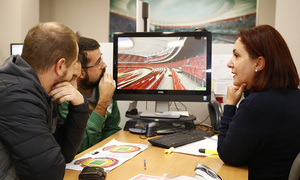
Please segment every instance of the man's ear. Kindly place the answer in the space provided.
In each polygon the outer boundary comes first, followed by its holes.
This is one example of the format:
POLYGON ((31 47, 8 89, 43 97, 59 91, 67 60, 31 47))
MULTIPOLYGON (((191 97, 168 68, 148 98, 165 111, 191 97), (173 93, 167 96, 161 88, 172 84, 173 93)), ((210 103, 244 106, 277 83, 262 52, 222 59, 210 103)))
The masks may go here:
POLYGON ((264 69, 265 65, 265 61, 264 57, 261 56, 257 58, 256 69, 256 70, 260 71, 264 69))
POLYGON ((55 73, 59 76, 63 76, 64 72, 66 72, 67 69, 66 62, 65 58, 60 58, 62 59, 59 59, 55 66, 55 73))
POLYGON ((79 77, 79 78, 84 79, 86 75, 86 71, 83 69, 81 69, 81 73, 79 77))

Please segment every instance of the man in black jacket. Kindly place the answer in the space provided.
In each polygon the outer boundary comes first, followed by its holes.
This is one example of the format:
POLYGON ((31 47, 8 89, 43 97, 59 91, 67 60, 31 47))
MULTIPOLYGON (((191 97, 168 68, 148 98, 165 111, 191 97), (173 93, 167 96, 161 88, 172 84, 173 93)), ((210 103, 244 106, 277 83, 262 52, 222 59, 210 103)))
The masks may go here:
POLYGON ((88 106, 87 102, 81 94, 69 82, 72 78, 77 61, 78 53, 77 37, 69 28, 59 23, 52 22, 39 24, 30 29, 24 41, 22 56, 17 55, 9 57, 0 68, 0 179, 33 179, 54 180, 63 179, 65 168, 65 163, 72 161, 81 143, 85 129, 88 116, 88 106), (70 101, 69 110, 70 113, 64 123, 57 126, 57 102, 61 103, 66 101, 70 101))

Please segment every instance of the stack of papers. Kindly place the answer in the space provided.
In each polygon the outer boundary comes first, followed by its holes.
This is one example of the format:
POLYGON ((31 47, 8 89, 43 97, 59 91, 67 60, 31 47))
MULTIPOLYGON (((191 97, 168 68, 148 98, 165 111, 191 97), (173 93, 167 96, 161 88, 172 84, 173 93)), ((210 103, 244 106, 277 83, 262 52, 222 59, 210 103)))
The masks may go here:
POLYGON ((182 146, 175 148, 173 152, 183 153, 195 155, 209 156, 210 154, 201 153, 200 154, 199 149, 204 149, 217 150, 217 142, 218 138, 217 136, 213 136, 209 138, 207 137, 203 140, 202 140, 192 143, 182 146))

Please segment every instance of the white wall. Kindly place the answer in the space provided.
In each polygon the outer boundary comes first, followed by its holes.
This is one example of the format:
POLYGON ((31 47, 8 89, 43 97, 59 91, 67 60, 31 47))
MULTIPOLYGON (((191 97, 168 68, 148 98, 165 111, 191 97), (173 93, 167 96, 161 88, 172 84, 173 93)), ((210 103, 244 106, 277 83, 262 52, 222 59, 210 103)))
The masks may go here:
POLYGON ((95 39, 99 42, 108 42, 109 40, 108 33, 109 35, 109 18, 110 0, 40 0, 40 22, 55 21, 60 22, 66 25, 71 28, 75 32, 79 32, 83 36, 87 36, 95 39))
POLYGON ((299 5, 300 7, 300 0, 258 0, 258 16, 257 23, 258 25, 263 24, 267 24, 271 25, 277 29, 281 34, 286 41, 290 50, 299 74, 300 74, 300 53, 299 49, 300 45, 300 37, 299 33, 300 23, 298 19, 300 16, 299 5))
POLYGON ((298 0, 277 0, 276 9, 275 24, 275 28, 281 33, 283 37, 286 41, 288 45, 292 55, 298 71, 298 74, 300 74, 300 50, 299 52, 300 44, 300 30, 299 32, 300 27, 300 23, 299 19, 300 15, 300 1, 298 0))
POLYGON ((62 23, 70 27, 75 32, 79 31, 81 35, 93 38, 100 42, 108 42, 109 38, 108 36, 109 32, 109 14, 110 0, 35 0, 0 0, 0 22, 1 26, 0 33, 0 63, 1 65, 10 54, 10 43, 18 43, 23 41, 29 29, 36 24, 40 22, 57 21, 62 23))
POLYGON ((275 23, 276 5, 276 0, 257 0, 257 9, 258 15, 256 17, 256 24, 258 25, 267 24, 272 26, 275 27, 275 23))
POLYGON ((23 42, 29 28, 30 28, 39 22, 39 0, 0 0, 0 26, 1 24, 0 33, 0 64, 2 64, 6 58, 8 58, 10 54, 10 43, 18 43, 23 42))

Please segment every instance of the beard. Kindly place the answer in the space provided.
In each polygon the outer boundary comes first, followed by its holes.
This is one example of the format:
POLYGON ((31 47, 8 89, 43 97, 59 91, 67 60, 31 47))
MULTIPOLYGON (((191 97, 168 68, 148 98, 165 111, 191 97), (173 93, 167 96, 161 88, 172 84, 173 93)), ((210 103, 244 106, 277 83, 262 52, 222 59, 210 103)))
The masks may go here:
POLYGON ((96 82, 90 82, 89 80, 89 76, 87 72, 86 75, 84 79, 83 79, 79 82, 79 86, 80 88, 85 90, 92 89, 98 86, 100 81, 104 74, 106 70, 107 69, 103 69, 101 74, 99 78, 96 82))
POLYGON ((62 76, 59 77, 55 80, 53 85, 52 86, 50 92, 52 90, 53 86, 54 86, 62 82, 67 81, 69 80, 66 79, 67 75, 67 71, 68 70, 64 71, 62 76))
POLYGON ((68 81, 70 81, 66 79, 67 74, 67 70, 65 71, 64 71, 62 76, 58 77, 55 81, 55 84, 53 85, 55 85, 61 82, 68 81))

